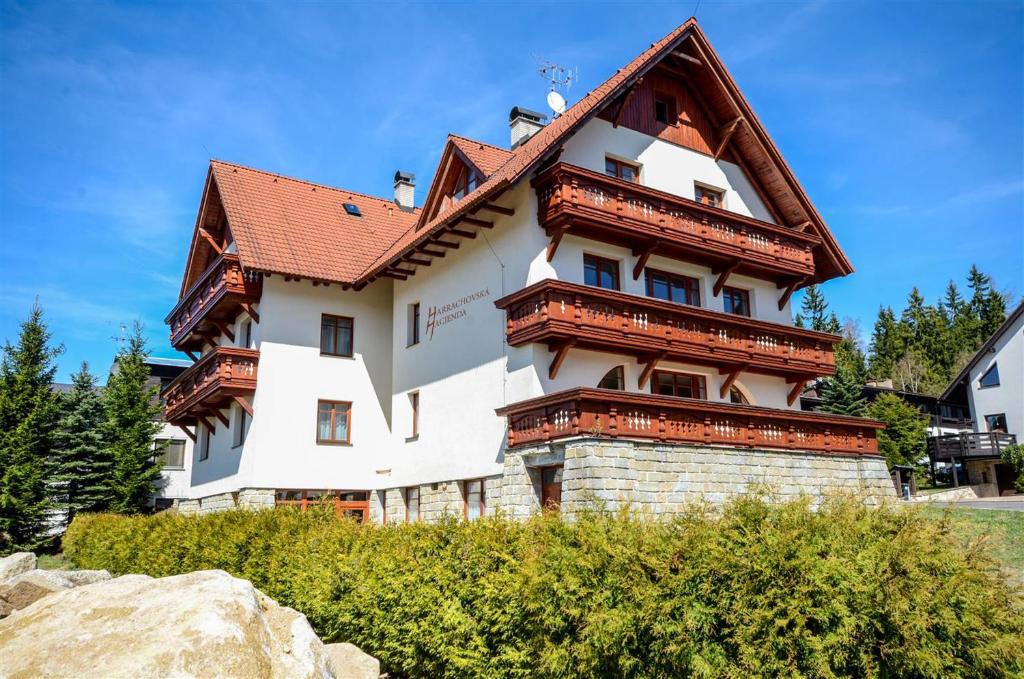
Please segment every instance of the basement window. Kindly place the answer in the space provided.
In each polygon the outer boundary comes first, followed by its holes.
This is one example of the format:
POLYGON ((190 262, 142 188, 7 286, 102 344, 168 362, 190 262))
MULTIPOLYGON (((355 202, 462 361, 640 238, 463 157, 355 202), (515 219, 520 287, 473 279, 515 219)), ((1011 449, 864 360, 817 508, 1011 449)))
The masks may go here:
POLYGON ((344 203, 343 207, 348 215, 358 217, 362 216, 361 212, 358 206, 352 203, 344 203))

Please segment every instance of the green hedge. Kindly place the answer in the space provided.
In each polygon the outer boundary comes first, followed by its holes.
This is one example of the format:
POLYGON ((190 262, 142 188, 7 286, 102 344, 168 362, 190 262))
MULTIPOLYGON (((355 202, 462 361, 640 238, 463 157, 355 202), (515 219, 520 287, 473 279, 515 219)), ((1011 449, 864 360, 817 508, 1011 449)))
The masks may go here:
POLYGON ((983 541, 963 544, 949 520, 929 518, 914 510, 866 508, 852 499, 835 498, 814 512, 806 501, 775 505, 758 499, 738 500, 718 514, 700 509, 672 522, 655 522, 621 514, 594 513, 570 524, 549 516, 518 522, 499 519, 381 527, 361 526, 320 512, 236 511, 191 518, 168 513, 147 517, 79 516, 64 538, 65 554, 78 566, 161 576, 215 567, 249 580, 276 600, 302 611, 325 640, 353 642, 379 658, 394 677, 756 677, 761 676, 998 677, 1024 674, 1024 596, 1009 586, 983 541))

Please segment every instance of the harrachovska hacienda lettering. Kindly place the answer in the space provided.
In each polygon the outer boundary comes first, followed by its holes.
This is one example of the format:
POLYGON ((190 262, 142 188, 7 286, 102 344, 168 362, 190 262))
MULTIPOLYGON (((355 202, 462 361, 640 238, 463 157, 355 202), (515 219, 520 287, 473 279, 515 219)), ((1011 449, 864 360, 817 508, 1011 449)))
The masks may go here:
POLYGON ((432 338, 435 330, 439 327, 467 316, 467 311, 464 307, 478 300, 490 296, 489 287, 459 298, 441 306, 431 306, 428 312, 428 319, 426 329, 428 340, 432 338))

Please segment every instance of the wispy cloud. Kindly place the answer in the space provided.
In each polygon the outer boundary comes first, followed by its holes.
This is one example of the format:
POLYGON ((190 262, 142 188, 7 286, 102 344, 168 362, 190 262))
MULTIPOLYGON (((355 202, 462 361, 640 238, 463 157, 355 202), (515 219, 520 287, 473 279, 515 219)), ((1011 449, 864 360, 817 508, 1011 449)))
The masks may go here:
POLYGON ((996 181, 961 192, 950 197, 944 204, 949 207, 960 206, 969 206, 1024 194, 1024 179, 1014 179, 1005 181, 996 181))
POLYGON ((727 55, 727 62, 733 65, 740 64, 770 52, 781 46, 789 37, 805 26, 827 6, 823 0, 813 0, 772 23, 762 31, 742 43, 740 47, 732 49, 727 55))

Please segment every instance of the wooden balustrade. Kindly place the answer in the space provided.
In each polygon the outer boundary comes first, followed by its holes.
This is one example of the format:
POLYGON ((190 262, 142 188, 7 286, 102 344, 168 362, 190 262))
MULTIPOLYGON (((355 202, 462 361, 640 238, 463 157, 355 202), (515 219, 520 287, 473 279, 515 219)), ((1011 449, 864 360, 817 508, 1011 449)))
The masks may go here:
POLYGON ((876 430, 885 426, 873 420, 812 412, 781 410, 742 405, 601 389, 578 388, 516 403, 496 410, 497 415, 508 417, 508 447, 582 436, 641 439, 671 443, 777 449, 835 454, 877 455, 876 430))
POLYGON ((257 373, 259 354, 258 350, 224 346, 218 346, 203 356, 194 364, 182 373, 162 391, 162 395, 165 405, 165 418, 173 424, 187 424, 206 414, 228 406, 233 399, 249 396, 256 388, 257 373))
POLYGON ((564 232, 578 232, 586 237, 645 250, 652 248, 659 254, 685 260, 734 266, 737 272, 756 275, 789 276, 798 281, 814 275, 813 248, 822 242, 817 236, 706 205, 661 191, 564 163, 557 163, 532 181, 538 195, 538 221, 553 237, 553 250, 564 232))
POLYGON ((231 323, 242 309, 258 302, 262 291, 262 279, 260 275, 246 273, 242 269, 237 255, 226 253, 219 256, 183 296, 164 321, 170 326, 171 345, 179 349, 199 349, 210 336, 216 335, 219 329, 217 323, 231 323))
POLYGON ((517 346, 532 342, 556 343, 572 340, 575 347, 636 356, 664 355, 665 359, 724 367, 745 366, 746 371, 780 375, 812 377, 833 374, 835 370, 833 345, 841 339, 837 336, 666 301, 554 280, 545 280, 499 300, 494 304, 507 311, 507 338, 510 345, 517 346))

